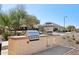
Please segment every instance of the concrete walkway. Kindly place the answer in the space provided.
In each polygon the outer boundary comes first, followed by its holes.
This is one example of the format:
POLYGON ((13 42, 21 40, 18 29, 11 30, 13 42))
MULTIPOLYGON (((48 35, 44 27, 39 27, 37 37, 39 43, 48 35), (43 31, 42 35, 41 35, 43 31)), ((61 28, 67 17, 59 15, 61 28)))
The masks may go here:
POLYGON ((60 46, 55 46, 57 47, 54 47, 50 49, 44 51, 34 54, 35 55, 63 55, 67 52, 71 50, 73 48, 69 48, 60 46))
MULTIPOLYGON (((46 50, 33 54, 34 55, 63 55, 69 51, 73 49, 71 48, 60 46, 55 46, 57 47, 50 48, 46 50)), ((8 49, 3 50, 1 51, 1 55, 8 55, 8 49)))

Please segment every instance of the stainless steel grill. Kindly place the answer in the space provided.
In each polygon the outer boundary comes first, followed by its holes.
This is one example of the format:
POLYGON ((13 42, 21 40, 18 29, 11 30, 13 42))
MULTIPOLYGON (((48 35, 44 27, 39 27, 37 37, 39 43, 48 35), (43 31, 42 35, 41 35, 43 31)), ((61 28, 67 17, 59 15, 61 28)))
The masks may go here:
POLYGON ((32 41, 39 40, 39 32, 36 30, 28 30, 26 31, 28 38, 29 36, 29 40, 32 41))

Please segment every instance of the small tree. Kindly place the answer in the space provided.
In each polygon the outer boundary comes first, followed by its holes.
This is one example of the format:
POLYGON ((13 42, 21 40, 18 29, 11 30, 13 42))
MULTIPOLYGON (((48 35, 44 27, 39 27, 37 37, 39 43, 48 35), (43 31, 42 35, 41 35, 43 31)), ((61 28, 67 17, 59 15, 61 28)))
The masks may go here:
POLYGON ((38 26, 39 31, 42 31, 43 33, 44 29, 42 25, 41 25, 38 26))
POLYGON ((58 28, 54 28, 53 31, 58 31, 58 28))
POLYGON ((14 31, 15 29, 15 34, 16 36, 16 32, 20 27, 22 24, 23 26, 22 20, 26 18, 27 16, 27 12, 25 10, 23 5, 18 5, 13 9, 11 9, 9 13, 9 17, 11 20, 11 27, 14 31))
POLYGON ((34 16, 28 15, 28 17, 26 17, 25 21, 25 25, 29 28, 33 28, 35 24, 36 25, 40 23, 40 21, 34 16))
POLYGON ((75 26, 71 25, 70 24, 67 28, 67 29, 70 33, 70 31, 75 31, 76 30, 75 26))

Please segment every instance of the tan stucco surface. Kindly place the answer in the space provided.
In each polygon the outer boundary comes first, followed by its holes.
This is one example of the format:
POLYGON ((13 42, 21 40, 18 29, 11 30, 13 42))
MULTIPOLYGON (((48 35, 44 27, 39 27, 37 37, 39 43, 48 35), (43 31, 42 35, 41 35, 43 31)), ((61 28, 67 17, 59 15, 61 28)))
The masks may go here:
POLYGON ((29 41, 28 37, 24 36, 13 36, 9 37, 9 42, 8 40, 9 44, 8 49, 8 54, 11 55, 27 55, 36 53, 42 51, 46 49, 51 48, 58 44, 60 41, 56 40, 60 37, 58 36, 41 36, 39 40, 35 41, 29 41), (29 43, 28 44, 28 42, 29 42, 29 43), (49 46, 48 47, 48 45, 49 45, 49 46))

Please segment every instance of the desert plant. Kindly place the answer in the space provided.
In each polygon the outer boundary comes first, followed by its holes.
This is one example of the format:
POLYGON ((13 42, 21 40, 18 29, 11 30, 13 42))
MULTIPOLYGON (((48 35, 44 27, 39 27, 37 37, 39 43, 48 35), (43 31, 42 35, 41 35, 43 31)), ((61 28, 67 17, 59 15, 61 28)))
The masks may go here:
POLYGON ((8 36, 10 36, 10 33, 9 32, 5 32, 2 34, 3 38, 3 39, 1 40, 6 41, 8 40, 8 36))
POLYGON ((71 36, 74 37, 74 34, 71 36))
POLYGON ((67 41, 72 42, 74 42, 70 39, 67 41))
POLYGON ((71 38, 74 40, 75 40, 75 38, 71 38))
POLYGON ((67 38, 63 37, 61 38, 65 39, 67 38))
POLYGON ((70 38, 68 35, 67 38, 70 38))
POLYGON ((72 38, 74 41, 75 39, 75 37, 73 33, 72 38))
POLYGON ((74 31, 76 30, 74 29, 76 29, 74 25, 69 25, 67 28, 69 32, 74 31))
POLYGON ((76 41, 76 44, 79 44, 79 41, 76 41))

